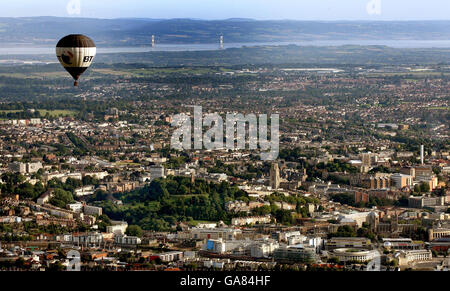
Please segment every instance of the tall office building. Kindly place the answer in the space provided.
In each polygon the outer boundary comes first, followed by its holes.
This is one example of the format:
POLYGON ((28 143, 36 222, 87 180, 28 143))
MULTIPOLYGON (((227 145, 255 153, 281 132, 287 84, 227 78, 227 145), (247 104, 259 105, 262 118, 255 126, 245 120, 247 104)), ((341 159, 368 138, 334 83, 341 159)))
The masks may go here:
POLYGON ((280 185, 280 170, 278 164, 279 163, 273 163, 270 170, 270 185, 272 188, 273 189, 278 189, 280 185))

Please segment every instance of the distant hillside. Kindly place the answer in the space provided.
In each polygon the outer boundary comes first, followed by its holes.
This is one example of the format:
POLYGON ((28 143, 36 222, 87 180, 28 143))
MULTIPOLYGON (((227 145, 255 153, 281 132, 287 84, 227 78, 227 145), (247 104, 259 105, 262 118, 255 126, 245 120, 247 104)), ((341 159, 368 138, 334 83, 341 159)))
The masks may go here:
POLYGON ((218 35, 223 34, 227 42, 273 42, 327 40, 381 40, 450 40, 450 21, 373 22, 369 21, 359 22, 351 21, 325 22, 303 21, 259 21, 248 19, 234 19, 210 21, 187 19, 158 20, 154 19, 98 19, 76 18, 35 17, 33 18, 0 18, 0 45, 11 43, 41 45, 47 46, 55 44, 58 39, 67 34, 74 33, 81 33, 86 34, 94 38, 98 44, 105 46, 125 46, 148 45, 151 41, 152 34, 157 35, 157 42, 170 44, 185 43, 213 43, 218 41, 218 35))
POLYGON ((102 54, 95 61, 99 63, 115 64, 119 63, 132 64, 138 63, 153 66, 205 66, 238 65, 286 64, 357 65, 390 65, 439 64, 446 65, 450 64, 450 49, 399 49, 382 46, 357 46, 319 47, 291 45, 287 46, 268 46, 248 47, 222 50, 206 51, 160 52, 118 54, 102 54))

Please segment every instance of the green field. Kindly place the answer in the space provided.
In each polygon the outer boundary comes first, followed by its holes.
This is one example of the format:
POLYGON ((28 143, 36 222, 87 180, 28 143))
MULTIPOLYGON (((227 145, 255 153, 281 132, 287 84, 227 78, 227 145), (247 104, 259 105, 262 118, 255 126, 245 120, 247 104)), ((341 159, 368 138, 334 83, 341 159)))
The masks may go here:
POLYGON ((2 77, 7 77, 21 79, 45 79, 66 78, 71 76, 66 73, 67 72, 61 71, 54 71, 52 72, 41 72, 21 73, 0 73, 1 78, 2 77))
MULTIPOLYGON (((36 110, 39 111, 41 116, 45 116, 48 112, 51 117, 70 116, 74 116, 78 113, 77 111, 69 110, 49 110, 40 109, 36 110)), ((0 113, 14 113, 23 112, 23 110, 0 110, 0 113)))
POLYGON ((118 166, 140 166, 140 164, 131 162, 116 162, 115 165, 118 166))
MULTIPOLYGON (((441 75, 445 76, 449 76, 450 74, 450 73, 446 72, 426 71, 421 71, 419 72, 396 72, 376 73, 370 73, 366 75, 371 76, 377 77, 392 76, 411 76, 416 77, 437 76, 441 76, 441 75)), ((414 79, 407 79, 409 82, 414 81, 414 79)))
POLYGON ((442 107, 430 107, 427 109, 432 110, 445 110, 443 111, 448 110, 446 111, 450 110, 450 107, 446 107, 444 106, 442 107))
POLYGON ((152 68, 130 69, 122 69, 118 70, 110 69, 92 69, 93 77, 98 77, 101 75, 107 75, 127 77, 149 77, 166 75, 177 74, 184 74, 190 76, 195 75, 199 75, 221 73, 231 71, 233 71, 225 68, 213 68, 201 67, 195 68, 186 67, 184 68, 152 68))

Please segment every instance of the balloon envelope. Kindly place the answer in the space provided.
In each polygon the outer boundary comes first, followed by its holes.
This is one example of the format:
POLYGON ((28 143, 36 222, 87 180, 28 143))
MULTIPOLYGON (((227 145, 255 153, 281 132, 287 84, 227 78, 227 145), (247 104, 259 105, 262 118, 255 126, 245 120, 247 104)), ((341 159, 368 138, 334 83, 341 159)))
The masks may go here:
POLYGON ((75 87, 77 84, 77 82, 80 77, 89 67, 92 63, 96 55, 96 46, 92 39, 86 36, 79 34, 73 34, 65 37, 61 39, 58 43, 56 47, 56 54, 58 59, 61 64, 72 76, 75 80, 75 87))

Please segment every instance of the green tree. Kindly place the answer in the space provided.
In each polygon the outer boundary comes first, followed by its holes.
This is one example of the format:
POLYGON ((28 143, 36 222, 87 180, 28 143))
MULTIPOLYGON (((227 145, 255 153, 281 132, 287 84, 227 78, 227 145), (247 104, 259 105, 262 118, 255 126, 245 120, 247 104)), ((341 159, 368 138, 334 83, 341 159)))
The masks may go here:
POLYGON ((73 196, 72 193, 61 189, 55 189, 54 191, 54 195, 52 199, 50 199, 50 204, 61 208, 65 208, 67 204, 74 202, 73 196))
POLYGON ((132 236, 141 237, 142 235, 142 231, 141 227, 140 227, 136 225, 131 225, 127 227, 126 233, 127 235, 132 236))
POLYGON ((329 238, 336 237, 356 237, 357 235, 357 234, 354 229, 350 226, 349 225, 345 225, 339 227, 336 233, 327 234, 329 238))
POLYGON ((427 183, 422 183, 420 186, 420 190, 422 193, 426 193, 430 192, 430 185, 427 183))

